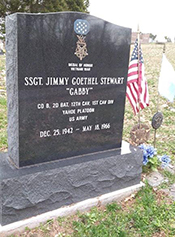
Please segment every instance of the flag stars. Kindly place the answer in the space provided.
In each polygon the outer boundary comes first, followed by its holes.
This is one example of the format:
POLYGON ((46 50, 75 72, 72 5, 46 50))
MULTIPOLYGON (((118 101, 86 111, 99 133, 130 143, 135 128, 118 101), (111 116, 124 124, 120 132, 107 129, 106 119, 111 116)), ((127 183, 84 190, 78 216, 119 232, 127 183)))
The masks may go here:
POLYGON ((138 51, 138 41, 137 39, 134 45, 133 54, 132 52, 131 60, 138 60, 138 53, 139 55, 140 63, 143 63, 143 57, 141 49, 141 46, 138 51))

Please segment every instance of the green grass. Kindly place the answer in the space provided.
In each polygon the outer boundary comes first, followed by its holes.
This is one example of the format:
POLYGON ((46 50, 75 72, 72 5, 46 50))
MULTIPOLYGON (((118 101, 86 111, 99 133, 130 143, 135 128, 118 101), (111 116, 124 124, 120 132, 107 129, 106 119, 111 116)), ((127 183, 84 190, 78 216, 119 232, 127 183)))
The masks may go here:
POLYGON ((175 229, 171 227, 175 220, 175 204, 169 205, 167 204, 163 201, 160 203, 157 202, 156 195, 154 194, 149 186, 145 186, 147 187, 140 192, 139 191, 135 205, 134 211, 132 212, 130 216, 133 221, 133 224, 134 228, 137 228, 138 232, 141 236, 150 236, 154 233, 163 231, 167 234, 171 235, 175 235, 175 229))
POLYGON ((175 175, 166 170, 162 170, 162 172, 161 172, 165 178, 166 180, 167 178, 167 182, 165 182, 159 187, 160 189, 163 188, 163 189, 168 188, 172 185, 175 184, 175 175))
POLYGON ((5 56, 4 55, 0 55, 0 89, 5 89, 5 80, 3 80, 3 79, 5 75, 5 56))
POLYGON ((161 231, 171 236, 175 235, 175 229, 172 224, 174 223, 175 219, 175 204, 168 205, 162 201, 161 203, 158 203, 156 199, 156 195, 153 193, 151 188, 148 185, 144 188, 137 194, 135 202, 132 207, 128 208, 128 210, 123 210, 123 208, 115 203, 107 205, 105 211, 99 211, 95 208, 91 210, 91 212, 79 216, 79 219, 73 223, 74 233, 72 236, 82 237, 83 236, 91 237, 92 236, 105 237, 112 236, 151 236, 155 233, 160 233, 161 231))
POLYGON ((7 111, 6 98, 4 97, 0 97, 0 145, 1 143, 0 148, 0 152, 1 150, 5 151, 7 147, 7 111))
POLYGON ((1 89, 0 96, 0 151, 6 151, 7 149, 7 104, 6 93, 4 91, 6 90, 5 83, 5 78, 4 80, 5 74, 5 56, 0 55, 0 91, 1 89))

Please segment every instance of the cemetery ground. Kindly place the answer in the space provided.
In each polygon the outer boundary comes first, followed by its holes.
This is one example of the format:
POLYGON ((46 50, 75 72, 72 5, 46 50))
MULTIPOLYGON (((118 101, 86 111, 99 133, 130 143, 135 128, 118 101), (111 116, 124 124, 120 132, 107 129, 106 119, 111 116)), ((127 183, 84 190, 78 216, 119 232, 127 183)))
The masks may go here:
MULTIPOLYGON (((143 167, 142 181, 146 184, 138 193, 132 195, 120 203, 114 203, 103 206, 99 206, 91 209, 91 211, 84 213, 78 213, 75 215, 67 217, 59 217, 54 220, 49 220, 45 223, 33 229, 26 228, 24 232, 11 235, 11 237, 22 236, 43 236, 47 237, 54 236, 60 237, 65 236, 72 236, 79 237, 87 236, 91 237, 126 236, 151 236, 155 237, 160 236, 175 236, 175 198, 171 197, 168 191, 175 182, 175 173, 162 168, 156 159, 153 159, 153 162, 143 167), (152 170, 152 168, 157 169, 164 177, 165 182, 156 187, 151 187, 147 182, 147 177, 152 170)), ((154 131, 151 127, 151 120, 153 116, 157 111, 158 101, 159 99, 159 109, 163 114, 164 118, 162 126, 157 131, 157 135, 156 146, 158 155, 168 155, 171 159, 171 165, 175 166, 175 102, 171 103, 161 96, 158 100, 158 94, 157 90, 163 50, 163 45, 159 44, 147 44, 142 46, 145 69, 145 73, 148 83, 150 98, 150 105, 140 113, 142 123, 149 125, 150 129, 150 138, 146 144, 153 145, 154 137, 154 131)), ((6 102, 5 79, 5 56, 1 55, 0 58, 0 152, 7 152, 7 135, 6 131, 7 125, 7 109, 6 102)), ((127 99, 126 101, 123 140, 131 143, 130 136, 130 132, 133 126, 138 123, 138 117, 133 115, 133 111, 127 99)), ((175 69, 175 44, 166 43, 166 56, 175 69)))

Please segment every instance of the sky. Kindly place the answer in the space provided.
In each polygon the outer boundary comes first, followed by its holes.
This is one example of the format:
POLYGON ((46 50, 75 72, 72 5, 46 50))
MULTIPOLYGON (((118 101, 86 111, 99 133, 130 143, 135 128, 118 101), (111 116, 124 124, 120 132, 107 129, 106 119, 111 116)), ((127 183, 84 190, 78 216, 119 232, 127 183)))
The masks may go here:
POLYGON ((155 35, 159 35, 161 37, 168 36, 174 40, 175 34, 175 0, 133 0, 90 0, 90 4, 89 11, 91 15, 98 17, 115 24, 126 27, 131 28, 135 32, 139 23, 140 32, 145 33, 151 33, 155 35))

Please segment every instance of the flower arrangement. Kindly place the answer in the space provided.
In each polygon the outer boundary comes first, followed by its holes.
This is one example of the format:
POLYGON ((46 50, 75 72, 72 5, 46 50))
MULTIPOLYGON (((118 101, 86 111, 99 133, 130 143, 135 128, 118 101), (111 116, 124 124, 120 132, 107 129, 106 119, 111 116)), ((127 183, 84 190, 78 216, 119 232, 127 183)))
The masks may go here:
POLYGON ((150 162, 150 158, 151 160, 154 156, 155 155, 157 154, 157 151, 153 146, 142 144, 138 146, 140 147, 139 148, 143 150, 143 164, 146 165, 150 162))
POLYGON ((168 157, 170 156, 165 155, 161 156, 155 156, 157 153, 157 151, 153 146, 149 145, 142 144, 138 146, 140 147, 138 148, 142 149, 143 153, 143 165, 147 166, 146 165, 148 164, 153 170, 156 170, 159 163, 160 161, 161 163, 161 167, 164 168, 168 166, 169 166, 169 165, 171 161, 172 160, 168 157))
POLYGON ((168 167, 171 161, 172 160, 168 157, 170 156, 164 155, 163 156, 159 156, 157 157, 162 164, 161 163, 162 168, 168 167))

